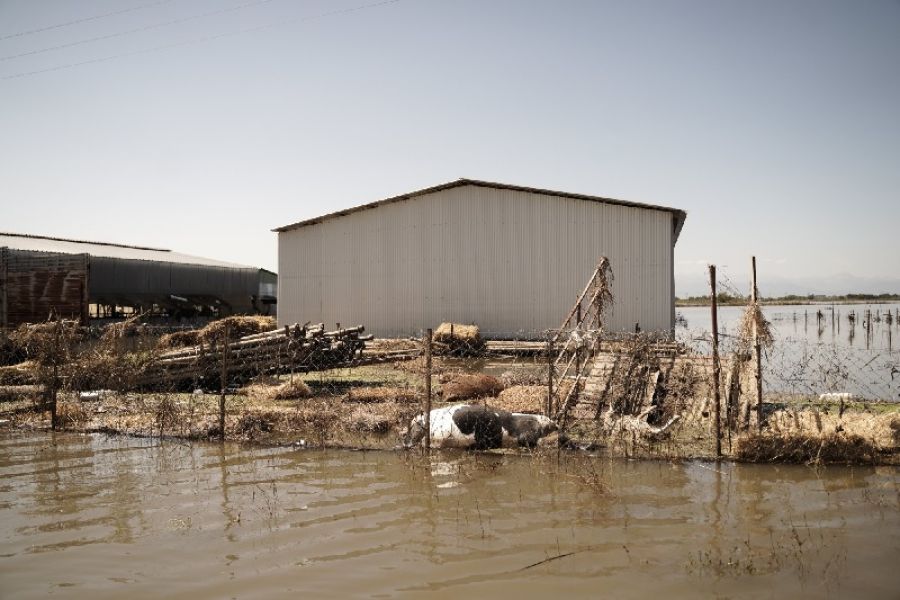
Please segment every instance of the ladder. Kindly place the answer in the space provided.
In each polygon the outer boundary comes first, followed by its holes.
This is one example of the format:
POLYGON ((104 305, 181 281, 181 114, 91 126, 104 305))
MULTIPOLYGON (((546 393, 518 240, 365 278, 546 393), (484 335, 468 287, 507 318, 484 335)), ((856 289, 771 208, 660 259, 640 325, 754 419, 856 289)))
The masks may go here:
POLYGON ((559 329, 548 331, 549 383, 547 403, 547 413, 562 426, 571 407, 577 404, 580 391, 593 367, 594 359, 600 348, 604 311, 613 302, 610 287, 613 276, 609 261, 606 257, 601 257, 586 286, 559 329))

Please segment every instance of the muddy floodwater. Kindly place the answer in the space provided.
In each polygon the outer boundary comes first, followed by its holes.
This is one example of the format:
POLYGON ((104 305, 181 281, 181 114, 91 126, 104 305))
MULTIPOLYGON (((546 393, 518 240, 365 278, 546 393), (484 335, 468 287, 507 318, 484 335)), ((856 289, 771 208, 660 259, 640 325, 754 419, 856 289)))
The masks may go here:
POLYGON ((239 598, 460 597, 551 598, 586 597, 897 598, 900 588, 900 475, 897 469, 747 465, 729 463, 629 461, 570 454, 538 456, 476 454, 326 451, 175 442, 96 435, 0 432, 0 595, 4 598, 239 598))

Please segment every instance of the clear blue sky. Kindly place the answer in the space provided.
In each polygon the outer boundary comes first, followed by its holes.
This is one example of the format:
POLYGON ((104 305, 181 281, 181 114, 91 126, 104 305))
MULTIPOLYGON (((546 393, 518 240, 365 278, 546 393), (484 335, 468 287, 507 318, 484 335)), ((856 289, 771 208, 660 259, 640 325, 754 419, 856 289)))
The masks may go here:
POLYGON ((591 1, 407 0, 319 18, 309 17, 366 4, 366 0, 305 1, 301 0, 0 0, 0 37, 138 6, 138 10, 0 40, 0 121, 0 230, 161 246, 210 257, 275 268, 277 246, 273 227, 463 176, 669 205, 690 213, 676 251, 676 287, 679 294, 702 292, 706 263, 715 262, 739 287, 745 284, 750 254, 759 256, 762 292, 848 291, 852 288, 900 292, 900 1, 591 1), (184 42, 176 47, 20 77, 15 75, 184 42), (140 31, 24 56, 17 55, 136 29, 140 31), (191 42, 254 27, 256 31, 191 42))

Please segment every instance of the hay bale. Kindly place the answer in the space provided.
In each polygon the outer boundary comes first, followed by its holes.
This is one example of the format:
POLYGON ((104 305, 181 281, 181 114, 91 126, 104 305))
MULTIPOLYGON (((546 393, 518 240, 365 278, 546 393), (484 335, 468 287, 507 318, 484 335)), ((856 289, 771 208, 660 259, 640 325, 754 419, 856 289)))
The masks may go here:
POLYGON ((504 389, 502 383, 496 378, 492 376, 480 374, 466 374, 456 376, 443 385, 443 401, 448 402, 497 396, 504 389))
POLYGON ((419 397, 415 390, 401 387, 382 386, 376 387, 367 386, 368 387, 351 388, 344 399, 345 402, 368 403, 383 403, 387 402, 410 403, 414 403, 418 401, 419 397))
POLYGON ((820 435, 805 433, 768 434, 752 434, 738 438, 735 455, 737 459, 749 462, 774 462, 808 464, 870 464, 876 462, 877 449, 872 442, 861 436, 853 434, 831 433, 820 435))
POLYGON ((480 328, 476 325, 467 325, 452 323, 441 323, 439 327, 433 331, 432 341, 437 345, 435 349, 438 353, 443 352, 463 356, 477 354, 483 351, 485 344, 480 335, 480 328))
POLYGON ((534 414, 543 414, 547 399, 547 387, 534 385, 517 385, 502 390, 496 398, 491 398, 483 402, 491 407, 512 412, 534 414))

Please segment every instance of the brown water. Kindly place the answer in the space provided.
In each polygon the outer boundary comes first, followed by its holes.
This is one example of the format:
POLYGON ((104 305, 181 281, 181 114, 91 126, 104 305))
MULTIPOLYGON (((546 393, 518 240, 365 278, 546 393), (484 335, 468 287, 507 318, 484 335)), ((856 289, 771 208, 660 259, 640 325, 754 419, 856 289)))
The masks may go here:
POLYGON ((643 598, 659 596, 898 598, 900 591, 900 474, 896 468, 810 468, 700 463, 631 462, 578 456, 536 458, 504 455, 435 454, 429 459, 417 453, 309 451, 81 435, 0 433, 0 595, 4 598, 61 597, 130 598, 424 597, 594 597, 643 598))

